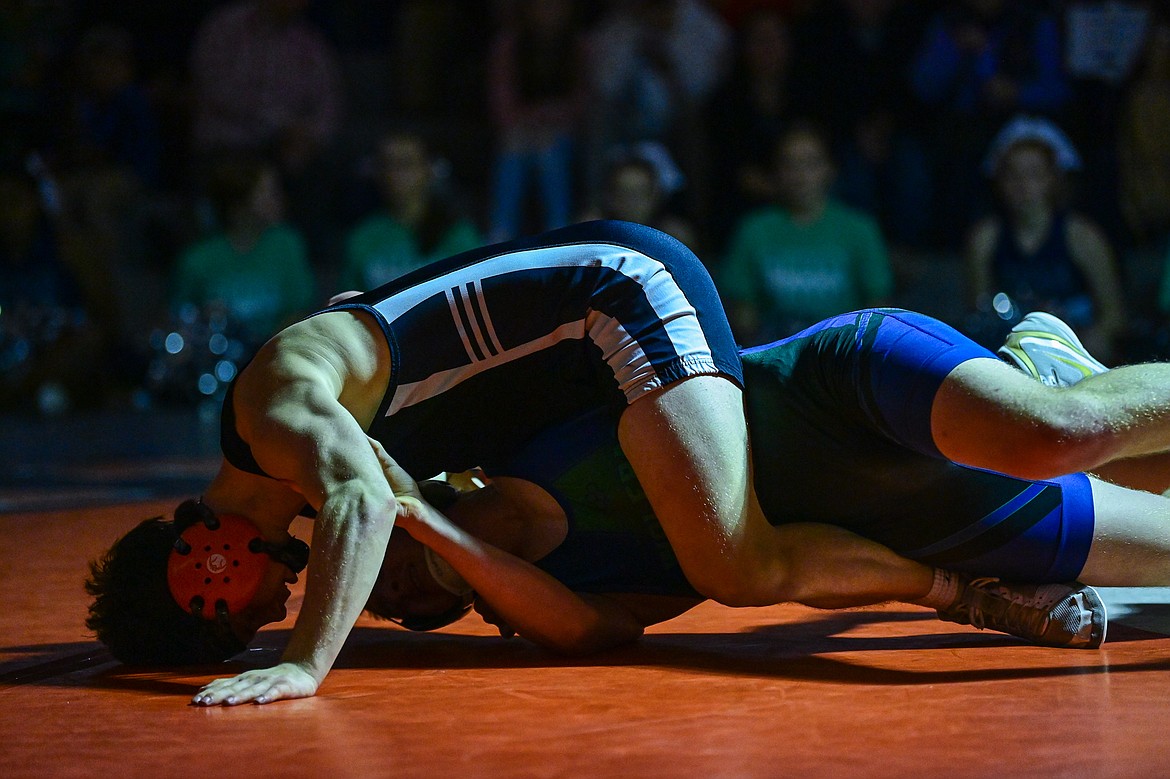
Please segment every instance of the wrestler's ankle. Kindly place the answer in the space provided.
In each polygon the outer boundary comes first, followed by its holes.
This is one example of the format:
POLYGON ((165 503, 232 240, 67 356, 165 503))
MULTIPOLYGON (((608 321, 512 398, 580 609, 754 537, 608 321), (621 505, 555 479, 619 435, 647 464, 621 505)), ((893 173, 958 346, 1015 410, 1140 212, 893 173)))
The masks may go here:
POLYGON ((938 610, 945 610, 957 602, 961 594, 963 586, 963 579, 959 574, 940 568, 934 568, 934 574, 931 589, 923 598, 913 601, 915 604, 938 610))

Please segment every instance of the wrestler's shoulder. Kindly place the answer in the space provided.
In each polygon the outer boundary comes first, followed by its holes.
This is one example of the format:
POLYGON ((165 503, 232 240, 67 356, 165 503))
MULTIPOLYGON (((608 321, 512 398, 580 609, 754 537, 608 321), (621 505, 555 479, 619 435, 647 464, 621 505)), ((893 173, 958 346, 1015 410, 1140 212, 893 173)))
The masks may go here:
POLYGON ((388 370, 389 352, 385 337, 374 318, 366 312, 359 310, 336 310, 323 312, 292 324, 280 331, 263 346, 241 376, 241 384, 250 383, 264 384, 271 381, 286 381, 300 377, 312 379, 320 375, 335 376, 346 383, 354 379, 366 381, 388 370))

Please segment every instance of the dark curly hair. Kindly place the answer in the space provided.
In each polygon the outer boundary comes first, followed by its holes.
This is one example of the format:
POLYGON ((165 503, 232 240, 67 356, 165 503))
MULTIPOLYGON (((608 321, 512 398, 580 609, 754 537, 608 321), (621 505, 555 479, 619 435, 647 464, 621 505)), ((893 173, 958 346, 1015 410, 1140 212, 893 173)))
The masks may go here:
POLYGON ((172 599, 167 580, 168 556, 177 536, 173 523, 161 516, 144 521, 117 541, 101 560, 90 561, 90 575, 84 587, 94 599, 90 606, 86 625, 117 659, 128 664, 166 666, 221 662, 244 650, 246 646, 226 623, 203 619, 184 610, 172 599))

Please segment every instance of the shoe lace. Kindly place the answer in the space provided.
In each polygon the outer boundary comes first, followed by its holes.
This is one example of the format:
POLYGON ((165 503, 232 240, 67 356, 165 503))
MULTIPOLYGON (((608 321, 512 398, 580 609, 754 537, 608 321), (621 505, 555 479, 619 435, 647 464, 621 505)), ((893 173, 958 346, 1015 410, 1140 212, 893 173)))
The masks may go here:
POLYGON ((1018 635, 1025 634, 1037 636, 1042 635, 1048 628, 1050 621, 1050 613, 1037 607, 1034 599, 1010 587, 991 588, 1002 581, 997 577, 981 577, 971 579, 967 584, 968 588, 982 592, 987 597, 968 602, 964 600, 963 609, 970 624, 978 629, 984 629, 989 623, 996 629, 1018 635), (1001 613, 986 614, 981 603, 1003 603, 1001 613))

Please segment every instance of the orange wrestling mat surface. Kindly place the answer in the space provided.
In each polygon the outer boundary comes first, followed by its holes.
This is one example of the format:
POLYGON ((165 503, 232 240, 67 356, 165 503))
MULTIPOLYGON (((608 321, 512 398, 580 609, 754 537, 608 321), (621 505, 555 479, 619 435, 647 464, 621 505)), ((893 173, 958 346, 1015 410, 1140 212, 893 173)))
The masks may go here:
MULTIPOLYGON (((0 777, 728 777, 1153 777, 1170 775, 1170 639, 1148 629, 1167 622, 1168 590, 1150 591, 1116 607, 1109 641, 1100 652, 1029 647, 1009 637, 941 623, 928 610, 896 606, 825 613, 799 607, 733 610, 709 604, 655 629, 637 646, 584 659, 559 659, 517 639, 500 640, 475 615, 434 634, 408 634, 388 624, 362 620, 316 699, 206 710, 185 705, 199 686, 217 675, 276 661, 292 620, 263 632, 244 662, 163 673, 119 666, 85 631, 84 566, 136 520, 172 510, 179 499, 77 511, 0 515, 0 777)), ((293 529, 307 536, 308 523, 293 529)))

